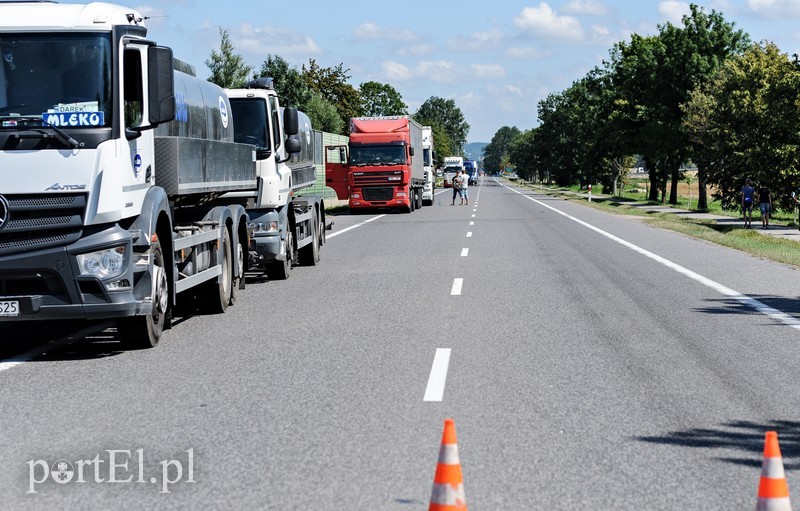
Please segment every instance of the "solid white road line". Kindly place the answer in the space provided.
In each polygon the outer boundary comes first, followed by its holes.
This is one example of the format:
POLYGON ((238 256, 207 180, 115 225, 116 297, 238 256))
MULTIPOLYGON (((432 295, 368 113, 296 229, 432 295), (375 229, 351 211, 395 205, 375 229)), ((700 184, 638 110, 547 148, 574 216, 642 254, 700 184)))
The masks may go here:
POLYGON ((469 248, 462 248, 461 255, 461 257, 467 257, 469 252, 469 248))
POLYGON ((0 360, 0 372, 6 371, 24 363, 31 361, 41 356, 47 352, 51 352, 61 348, 81 339, 94 332, 98 332, 113 325, 110 321, 106 323, 99 323, 83 329, 70 335, 64 337, 48 343, 37 346, 25 352, 6 359, 0 360))
POLYGON ((737 291, 732 289, 647 250, 642 248, 557 209, 545 203, 528 196, 517 190, 500 183, 504 187, 530 200, 535 203, 548 209, 598 233, 675 271, 724 295, 773 319, 800 331, 800 320, 737 291))
POLYGON ((326 234, 326 239, 329 239, 349 231, 367 224, 380 218, 386 216, 386 214, 382 214, 375 217, 366 220, 362 222, 333 233, 326 234))
POLYGON ((438 402, 442 401, 446 380, 451 352, 451 348, 437 348, 435 354, 430 373, 423 401, 429 401, 438 402))
POLYGON ((452 285, 451 290, 451 295, 456 296, 461 294, 463 283, 463 278, 455 278, 452 285))

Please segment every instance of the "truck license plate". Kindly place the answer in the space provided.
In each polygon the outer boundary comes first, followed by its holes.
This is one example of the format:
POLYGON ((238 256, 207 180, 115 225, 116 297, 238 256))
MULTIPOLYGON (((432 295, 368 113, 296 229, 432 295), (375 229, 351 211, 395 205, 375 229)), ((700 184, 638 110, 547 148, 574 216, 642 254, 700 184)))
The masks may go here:
POLYGON ((0 316, 17 316, 20 314, 19 301, 0 301, 0 316))

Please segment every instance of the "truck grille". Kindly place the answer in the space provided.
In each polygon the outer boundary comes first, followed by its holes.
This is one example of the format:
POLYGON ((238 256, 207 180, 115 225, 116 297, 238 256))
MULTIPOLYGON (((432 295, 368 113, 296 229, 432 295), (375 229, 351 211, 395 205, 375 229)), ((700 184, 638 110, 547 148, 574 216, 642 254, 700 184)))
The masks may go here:
POLYGON ((65 194, 63 195, 8 195, 4 196, 8 204, 8 219, 0 230, 0 255, 13 254, 56 246, 62 246, 76 241, 81 237, 86 206, 86 196, 82 194, 65 194))
POLYGON ((402 185, 403 171, 380 171, 378 172, 353 172, 352 177, 354 186, 363 186, 376 184, 381 185, 389 184, 396 185, 402 185))
POLYGON ((388 201, 392 199, 394 195, 394 187, 368 187, 363 189, 363 196, 364 200, 372 202, 373 201, 388 201))

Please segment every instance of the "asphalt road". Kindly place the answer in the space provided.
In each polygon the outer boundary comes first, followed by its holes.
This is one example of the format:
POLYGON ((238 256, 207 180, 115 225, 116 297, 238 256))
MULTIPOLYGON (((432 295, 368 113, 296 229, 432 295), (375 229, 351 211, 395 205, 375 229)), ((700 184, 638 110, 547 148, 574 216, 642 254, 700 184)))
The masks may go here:
POLYGON ((317 267, 296 267, 286 282, 250 280, 238 303, 225 314, 181 318, 155 350, 122 352, 107 324, 2 326, 0 426, 4 468, 0 473, 0 509, 220 509, 423 510, 428 508, 444 418, 454 418, 469 509, 597 510, 754 509, 766 430, 778 430, 791 494, 800 495, 800 392, 796 383, 800 354, 800 309, 796 270, 562 200, 509 188, 487 178, 483 186, 471 188, 471 206, 450 206, 449 189, 437 196, 436 204, 410 214, 338 215, 317 267), (450 350, 446 372, 433 365, 438 349, 450 350))

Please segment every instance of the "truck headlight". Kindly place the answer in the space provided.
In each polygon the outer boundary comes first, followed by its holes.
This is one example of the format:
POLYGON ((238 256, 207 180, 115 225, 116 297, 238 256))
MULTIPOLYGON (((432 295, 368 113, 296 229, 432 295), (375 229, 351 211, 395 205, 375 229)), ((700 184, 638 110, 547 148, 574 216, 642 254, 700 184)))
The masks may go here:
POLYGON ((94 276, 101 279, 104 279, 120 275, 124 271, 126 246, 125 245, 83 254, 76 255, 81 276, 94 276))
POLYGON ((268 221, 266 222, 259 222, 251 223, 250 226, 253 230, 254 233, 264 232, 269 233, 278 231, 278 221, 268 221))

